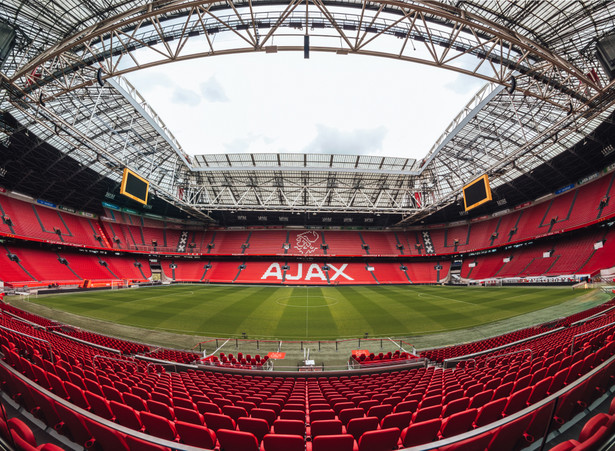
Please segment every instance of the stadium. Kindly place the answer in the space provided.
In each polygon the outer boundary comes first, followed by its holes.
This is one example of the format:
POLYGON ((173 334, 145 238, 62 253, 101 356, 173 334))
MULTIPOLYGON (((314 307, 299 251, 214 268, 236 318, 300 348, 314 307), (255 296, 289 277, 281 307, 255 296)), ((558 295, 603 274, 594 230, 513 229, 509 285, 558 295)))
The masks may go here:
POLYGON ((451 1, 291 1, 4 0, 0 9, 0 288, 0 448, 10 450, 216 450, 220 451, 551 450, 608 450, 615 445, 615 202, 609 199, 615 191, 615 6, 613 2, 451 1), (435 108, 447 122, 446 106, 459 100, 446 83, 430 87, 412 85, 403 70, 374 81, 369 70, 401 66, 447 74, 476 87, 422 156, 409 152, 427 133, 397 125, 435 108), (341 131, 332 123, 317 129, 330 139, 307 146, 289 118, 302 109, 300 127, 315 106, 326 121, 339 111, 324 103, 325 83, 342 92, 345 84, 362 103, 376 92, 373 85, 387 85, 376 104, 346 102, 372 128, 341 131), (228 59, 243 76, 233 87, 245 103, 228 102, 221 87, 227 82, 211 77, 196 100, 189 86, 174 91, 181 113, 161 103, 161 91, 175 75, 155 80, 152 71, 172 68, 193 78, 228 59), (321 94, 296 81, 287 85, 268 73, 252 85, 248 79, 287 54, 318 69, 321 94), (288 131, 293 151, 249 130, 268 122, 288 131), (389 154, 380 147, 385 135, 381 115, 403 139, 404 149, 389 154), (208 95, 215 107, 202 129, 194 125, 195 105, 208 95), (236 140, 212 153, 215 127, 236 140), (335 82, 333 59, 348 70, 335 82), (245 86, 268 95, 248 98, 245 86), (271 105, 283 113, 269 118, 271 105))

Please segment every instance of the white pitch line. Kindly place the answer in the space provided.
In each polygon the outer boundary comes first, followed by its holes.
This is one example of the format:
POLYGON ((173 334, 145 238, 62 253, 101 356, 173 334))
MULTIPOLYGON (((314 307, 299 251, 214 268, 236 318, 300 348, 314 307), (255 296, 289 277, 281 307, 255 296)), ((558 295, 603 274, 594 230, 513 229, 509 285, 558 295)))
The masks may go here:
POLYGON ((308 338, 308 325, 309 299, 309 288, 306 287, 306 338, 308 338))
POLYGON ((474 306, 478 305, 476 304, 452 298, 449 298, 441 296, 425 293, 420 293, 419 292, 418 297, 428 296, 456 302, 458 302, 474 306))

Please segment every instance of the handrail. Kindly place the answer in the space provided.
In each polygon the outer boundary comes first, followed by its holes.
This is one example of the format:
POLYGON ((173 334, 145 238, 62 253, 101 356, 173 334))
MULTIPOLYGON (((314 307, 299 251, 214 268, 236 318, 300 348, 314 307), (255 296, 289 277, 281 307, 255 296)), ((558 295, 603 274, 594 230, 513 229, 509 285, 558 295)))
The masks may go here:
POLYGON ((560 327, 555 329, 535 335, 513 342, 496 347, 461 356, 454 357, 444 360, 443 363, 445 366, 447 362, 451 362, 467 360, 469 358, 477 357, 481 355, 489 353, 524 343, 528 341, 543 337, 565 329, 564 327, 560 327))
POLYGON ((92 359, 93 366, 96 368, 96 365, 97 359, 105 359, 115 361, 122 363, 129 363, 135 366, 135 367, 138 372, 140 368, 138 364, 132 360, 124 359, 120 359, 102 355, 96 354, 92 359))
POLYGON ((485 358, 486 361, 491 359, 498 358, 524 352, 522 353, 529 352, 530 354, 530 360, 533 360, 533 354, 532 349, 528 348, 527 348, 519 350, 503 354, 500 354, 492 356, 485 358))
POLYGON ((11 329, 0 325, 0 329, 3 329, 14 333, 20 335, 36 340, 46 343, 49 349, 50 357, 52 363, 56 363, 54 361, 54 356, 51 344, 49 341, 41 338, 11 329))
POLYGON ((102 350, 122 355, 122 351, 117 349, 108 347, 94 343, 81 339, 59 332, 55 331, 50 332, 67 339, 74 341, 102 350))
POLYGON ((165 366, 173 366, 176 370, 177 368, 192 369, 196 369, 199 367, 195 364, 188 364, 160 359, 155 358, 143 355, 134 355, 134 359, 148 362, 148 364, 158 365, 165 366))
POLYGON ((615 325, 615 321, 611 323, 607 324, 588 331, 583 332, 575 335, 572 338, 571 345, 570 354, 571 356, 574 352, 574 347, 576 338, 585 335, 602 329, 607 327, 615 325))

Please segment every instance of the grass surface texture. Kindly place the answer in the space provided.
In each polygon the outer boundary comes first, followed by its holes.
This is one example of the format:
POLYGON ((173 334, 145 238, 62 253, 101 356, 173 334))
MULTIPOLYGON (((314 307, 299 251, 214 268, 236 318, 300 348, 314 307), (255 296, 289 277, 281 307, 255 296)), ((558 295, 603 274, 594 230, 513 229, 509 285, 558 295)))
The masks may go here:
POLYGON ((428 286, 278 287, 193 285, 175 285, 171 286, 119 290, 83 292, 60 295, 40 296, 29 301, 86 317, 154 330, 217 337, 240 337, 244 331, 249 338, 306 339, 331 339, 363 336, 367 332, 370 337, 382 337, 420 335, 474 327, 549 307, 580 297, 588 293, 567 288, 514 287, 481 288, 428 286))

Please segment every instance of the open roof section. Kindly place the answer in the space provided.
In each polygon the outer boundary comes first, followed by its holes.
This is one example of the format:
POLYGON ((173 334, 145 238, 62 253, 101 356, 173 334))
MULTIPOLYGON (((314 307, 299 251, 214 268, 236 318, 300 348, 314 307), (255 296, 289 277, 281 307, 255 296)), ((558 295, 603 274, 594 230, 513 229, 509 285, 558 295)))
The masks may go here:
MULTIPOLYGON (((122 165, 148 177, 158 195, 180 207, 191 210, 283 210, 403 213, 407 222, 415 221, 454 201, 462 185, 483 172, 489 172, 496 187, 554 157, 592 132, 613 109, 613 88, 593 55, 596 41, 612 30, 615 5, 611 2, 502 2, 498 1, 404 2, 313 1, 308 4, 293 1, 211 2, 194 1, 158 2, 145 6, 144 2, 107 1, 104 9, 91 2, 50 1, 45 4, 8 0, 0 14, 1 19, 16 28, 16 46, 2 67, 4 92, 1 103, 25 126, 78 161, 117 181, 122 165), (206 169, 187 159, 174 139, 133 89, 118 89, 118 83, 96 84, 97 74, 102 81, 144 67, 184 59, 236 52, 303 50, 302 35, 311 34, 311 50, 396 57, 402 60, 438 66, 474 75, 491 83, 480 99, 464 110, 417 168, 381 172, 362 165, 355 168, 342 157, 333 167, 325 161, 320 172, 315 159, 329 156, 310 157, 309 171, 300 162, 282 170, 238 166, 223 156, 201 158, 222 161, 215 169, 206 169), (224 32, 237 38, 232 43, 214 38, 224 32), (204 50, 195 50, 194 42, 204 43, 204 50)), ((252 156, 254 161, 271 157, 252 156)))

